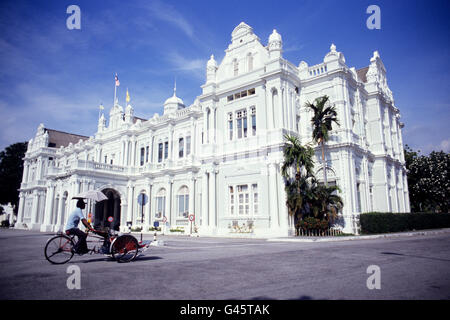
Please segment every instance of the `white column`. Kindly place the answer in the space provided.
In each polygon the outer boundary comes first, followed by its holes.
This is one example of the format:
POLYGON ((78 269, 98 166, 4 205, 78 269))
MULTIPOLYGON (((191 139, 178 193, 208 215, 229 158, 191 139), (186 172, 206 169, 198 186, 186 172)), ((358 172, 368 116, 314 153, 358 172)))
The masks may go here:
POLYGON ((210 171, 209 196, 210 201, 209 202, 209 226, 212 228, 216 228, 217 224, 216 217, 217 213, 216 212, 216 171, 217 170, 213 169, 210 171))
POLYGON ((63 215, 64 215, 63 209, 64 201, 65 203, 63 194, 61 194, 58 204, 58 211, 57 222, 55 227, 55 231, 60 230, 62 230, 64 221, 63 219, 64 219, 63 215))
POLYGON ((188 213, 189 215, 194 214, 195 214, 194 208, 195 190, 195 181, 194 177, 191 177, 189 183, 189 204, 188 202, 189 208, 188 213))
POLYGON ((172 203, 173 205, 172 197, 173 199, 173 180, 170 180, 168 183, 166 202, 165 215, 166 213, 167 220, 170 224, 171 226, 173 225, 175 220, 174 219, 173 208, 172 203))
POLYGON ((54 190, 55 188, 53 184, 50 184, 47 188, 47 193, 45 207, 44 219, 43 224, 41 227, 41 231, 43 232, 50 231, 50 227, 52 219, 53 208, 54 202, 54 190))
POLYGON ((203 141, 204 143, 208 143, 209 138, 208 123, 208 113, 206 109, 203 112, 203 141))
POLYGON ((152 225, 152 216, 151 212, 152 198, 153 185, 154 184, 150 183, 148 185, 148 199, 146 211, 146 216, 145 220, 148 228, 152 225))
POLYGON ((131 162, 131 166, 135 166, 136 164, 136 143, 137 143, 135 139, 135 137, 133 137, 132 142, 132 149, 131 162))
POLYGON ((123 160, 123 164, 124 166, 128 166, 129 162, 128 164, 129 152, 129 141, 126 139, 124 142, 124 147, 123 160))
POLYGON ((273 230, 279 228, 278 207, 278 196, 277 189, 276 172, 275 163, 269 163, 268 168, 268 193, 269 205, 270 227, 273 230))
POLYGON ((279 196, 278 202, 279 212, 279 218, 281 231, 284 233, 287 233, 289 229, 289 216, 286 203, 287 199, 287 198, 284 186, 283 179, 280 173, 280 169, 278 164, 274 164, 276 181, 277 181, 277 185, 279 196))
MULTIPOLYGON (((128 188, 127 215, 126 223, 128 222, 132 222, 133 220, 133 206, 134 200, 133 202, 134 194, 134 186, 129 185, 128 188)), ((127 227, 126 224, 125 227, 127 227)))
POLYGON ((38 195, 37 190, 33 190, 32 195, 33 199, 31 213, 31 225, 35 224, 37 220, 38 202, 38 195))
POLYGON ((20 191, 19 198, 19 207, 17 219, 16 223, 16 227, 23 223, 24 205, 25 207, 24 199, 25 195, 21 192, 20 191))
POLYGON ((24 163, 24 169, 23 173, 22 182, 28 182, 28 176, 29 168, 29 164, 28 160, 25 160, 24 163))
POLYGON ((209 210, 208 203, 208 197, 209 193, 208 186, 208 174, 206 170, 205 170, 202 176, 202 210, 201 214, 202 218, 202 224, 201 222, 202 229, 206 229, 209 224, 208 215, 208 208, 209 210))

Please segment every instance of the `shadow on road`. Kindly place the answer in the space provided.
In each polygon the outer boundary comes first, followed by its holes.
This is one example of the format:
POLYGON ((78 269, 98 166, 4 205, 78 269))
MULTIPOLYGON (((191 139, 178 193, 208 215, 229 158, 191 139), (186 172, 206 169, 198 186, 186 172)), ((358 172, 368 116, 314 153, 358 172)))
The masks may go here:
MULTIPOLYGON (((74 261, 73 260, 69 263, 83 263, 102 262, 117 262, 113 258, 104 256, 106 257, 104 257, 93 259, 89 259, 74 261)), ((155 256, 140 256, 130 263, 133 263, 145 261, 156 260, 162 259, 161 257, 155 256)))
POLYGON ((411 257, 427 259, 442 261, 446 261, 446 262, 450 261, 450 259, 446 259, 430 257, 414 255, 410 255, 406 254, 391 252, 381 252, 381 254, 390 255, 395 255, 400 256, 411 257))

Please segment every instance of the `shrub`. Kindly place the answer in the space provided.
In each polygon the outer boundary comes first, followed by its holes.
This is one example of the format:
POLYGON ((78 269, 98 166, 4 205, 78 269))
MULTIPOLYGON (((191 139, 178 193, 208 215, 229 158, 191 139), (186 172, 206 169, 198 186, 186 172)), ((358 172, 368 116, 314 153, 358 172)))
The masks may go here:
POLYGON ((328 221, 326 220, 322 220, 315 218, 311 217, 307 217, 302 220, 301 220, 296 224, 297 229, 310 230, 317 230, 324 231, 328 229, 328 221))
POLYGON ((360 219, 361 233, 365 234, 382 233, 397 232, 428 229, 439 228, 446 228, 450 227, 450 213, 391 213, 371 212, 369 213, 364 213, 360 215, 360 219))

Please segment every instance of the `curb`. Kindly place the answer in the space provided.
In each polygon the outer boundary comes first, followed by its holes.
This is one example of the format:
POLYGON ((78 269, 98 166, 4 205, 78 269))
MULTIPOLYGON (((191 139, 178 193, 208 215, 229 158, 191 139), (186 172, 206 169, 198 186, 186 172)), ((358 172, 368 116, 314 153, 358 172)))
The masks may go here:
POLYGON ((307 237, 277 238, 267 239, 267 241, 272 242, 332 242, 341 241, 364 240, 390 238, 407 237, 428 235, 432 235, 450 233, 450 227, 445 229, 429 230, 415 231, 396 233, 390 233, 371 235, 352 236, 330 237, 316 237, 318 238, 307 237))

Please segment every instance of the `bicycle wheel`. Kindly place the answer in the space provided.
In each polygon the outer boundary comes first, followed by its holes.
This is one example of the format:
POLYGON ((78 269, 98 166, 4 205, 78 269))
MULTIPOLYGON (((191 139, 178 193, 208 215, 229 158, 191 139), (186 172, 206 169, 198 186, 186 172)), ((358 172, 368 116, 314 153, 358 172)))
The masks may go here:
POLYGON ((110 250, 112 257, 118 262, 129 262, 135 259, 137 255, 139 248, 138 243, 135 237, 131 235, 122 235, 112 241, 110 250))
POLYGON ((66 263, 71 260, 74 254, 73 249, 74 244, 71 238, 67 236, 63 235, 58 235, 53 237, 48 240, 44 250, 45 256, 48 261, 53 264, 62 264, 66 263))

